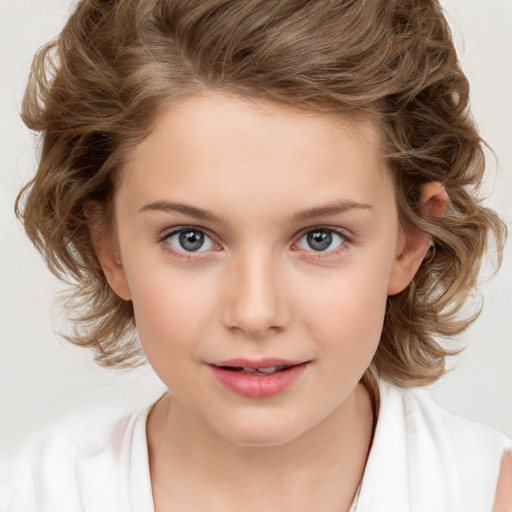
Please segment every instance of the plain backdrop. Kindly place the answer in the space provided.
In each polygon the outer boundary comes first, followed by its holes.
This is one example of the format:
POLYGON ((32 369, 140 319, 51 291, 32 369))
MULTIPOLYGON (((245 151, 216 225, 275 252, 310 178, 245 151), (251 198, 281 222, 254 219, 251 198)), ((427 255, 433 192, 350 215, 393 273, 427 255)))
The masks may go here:
MULTIPOLYGON (((50 425, 76 407, 92 404, 105 404, 127 410, 140 408, 151 403, 163 392, 163 386, 148 367, 131 372, 100 369, 94 364, 90 354, 65 342, 55 334, 55 327, 62 326, 62 314, 55 300, 60 285, 49 273, 21 230, 13 214, 13 202, 19 188, 33 173, 37 161, 33 137, 20 121, 18 114, 32 56, 41 45, 57 34, 71 6, 70 0, 0 0, 0 216, 0 453, 4 462, 12 456, 26 437, 33 431, 50 425)), ((463 67, 472 84, 471 95, 475 118, 484 136, 496 152, 499 161, 489 158, 488 202, 512 226, 512 0, 444 0, 443 4, 447 11, 463 67)), ((433 387, 432 393, 445 408, 457 414, 492 426, 512 437, 512 251, 508 242, 503 267, 496 278, 482 285, 485 307, 479 320, 459 341, 469 346, 452 364, 454 370, 433 387)))

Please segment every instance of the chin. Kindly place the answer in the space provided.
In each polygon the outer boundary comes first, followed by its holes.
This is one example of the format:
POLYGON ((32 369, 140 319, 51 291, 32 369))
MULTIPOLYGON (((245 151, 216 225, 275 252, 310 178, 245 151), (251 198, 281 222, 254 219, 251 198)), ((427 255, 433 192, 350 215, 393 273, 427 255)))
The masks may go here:
POLYGON ((307 429, 301 429, 296 420, 292 419, 280 418, 281 421, 275 421, 275 418, 270 421, 264 421, 253 418, 254 421, 251 421, 250 415, 241 421, 234 421, 229 424, 219 425, 208 425, 214 432, 225 440, 235 445, 242 447, 256 447, 260 448, 273 447, 286 444, 301 436, 307 429))

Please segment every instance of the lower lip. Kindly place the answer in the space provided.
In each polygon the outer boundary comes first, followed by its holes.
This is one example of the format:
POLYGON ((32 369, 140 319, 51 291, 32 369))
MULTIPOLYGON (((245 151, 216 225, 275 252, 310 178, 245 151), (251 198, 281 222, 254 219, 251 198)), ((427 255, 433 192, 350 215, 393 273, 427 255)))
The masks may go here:
POLYGON ((277 395, 292 385, 302 374, 305 370, 308 363, 306 362, 301 364, 293 366, 288 369, 273 374, 265 375, 250 374, 241 372, 226 370, 214 365, 210 365, 214 375, 221 384, 231 391, 239 395, 251 398, 265 398, 277 395))

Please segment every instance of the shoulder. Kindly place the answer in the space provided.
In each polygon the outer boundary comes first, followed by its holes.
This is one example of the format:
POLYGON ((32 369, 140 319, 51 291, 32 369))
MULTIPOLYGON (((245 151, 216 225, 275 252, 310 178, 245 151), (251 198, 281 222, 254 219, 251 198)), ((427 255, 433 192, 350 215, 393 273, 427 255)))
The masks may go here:
POLYGON ((384 384, 388 389, 400 396, 403 402, 404 416, 411 425, 423 424, 427 423, 432 434, 441 433, 448 433, 456 444, 460 446, 471 447, 475 449, 481 448, 488 453, 497 449, 502 451, 511 446, 511 440, 502 433, 490 427, 458 416, 448 412, 438 405, 431 397, 429 391, 422 389, 402 389, 388 384, 384 384))
POLYGON ((483 466, 488 468, 491 461, 497 468, 506 449, 510 449, 512 443, 510 439, 502 433, 492 428, 470 420, 462 418, 446 411, 437 404, 426 390, 418 389, 398 390, 403 398, 405 420, 411 429, 422 429, 431 437, 445 442, 455 450, 455 455, 462 462, 462 466, 470 472, 477 471, 483 466))
POLYGON ((129 510, 129 506, 124 507, 123 500, 128 496, 131 443, 134 426, 138 417, 145 412, 128 414, 106 408, 95 408, 83 409, 47 430, 36 433, 26 443, 17 460, 13 477, 0 488, 0 505, 9 504, 9 510, 29 512, 39 510, 68 511, 81 510, 107 510, 116 511, 129 510), (92 502, 87 504, 83 500, 92 502))
POLYGON ((59 462, 63 463, 90 458, 107 451, 115 458, 122 457, 123 447, 123 441, 133 421, 133 414, 125 414, 120 411, 113 411, 103 407, 84 408, 61 420, 50 428, 34 433, 28 440, 20 454, 19 462, 29 462, 34 465, 39 466, 59 462))
MULTIPOLYGON (((404 390, 385 383, 382 387, 384 393, 388 393, 388 402, 395 405, 403 418, 411 477, 412 494, 422 494, 418 487, 425 488, 424 481, 435 482, 437 473, 437 483, 443 493, 456 502, 464 503, 464 510, 476 511, 491 510, 494 502, 503 456, 511 447, 511 441, 503 434, 491 428, 446 412, 434 402, 427 391, 418 389, 404 390)), ((432 488, 425 492, 433 492, 432 488)))

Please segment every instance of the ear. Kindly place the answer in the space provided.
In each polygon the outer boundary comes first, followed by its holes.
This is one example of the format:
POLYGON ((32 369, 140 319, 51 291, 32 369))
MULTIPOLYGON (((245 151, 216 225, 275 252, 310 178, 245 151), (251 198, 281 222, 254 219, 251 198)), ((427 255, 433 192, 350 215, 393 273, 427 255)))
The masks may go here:
MULTIPOLYGON (((388 283, 388 295, 394 295, 400 293, 409 285, 421 264, 431 245, 431 239, 417 227, 411 226, 402 231, 398 238, 397 249, 395 259, 388 283)), ((439 182, 430 182, 422 185, 420 192, 420 209, 423 214, 429 217, 434 218, 442 217, 445 213, 449 205, 449 197, 443 185, 439 182)))
POLYGON ((131 296, 122 262, 118 245, 115 235, 105 228, 103 221, 103 217, 95 213, 94 215, 90 216, 91 222, 90 228, 91 238, 94 250, 102 268, 104 274, 112 290, 122 299, 127 301, 131 300, 131 296))

